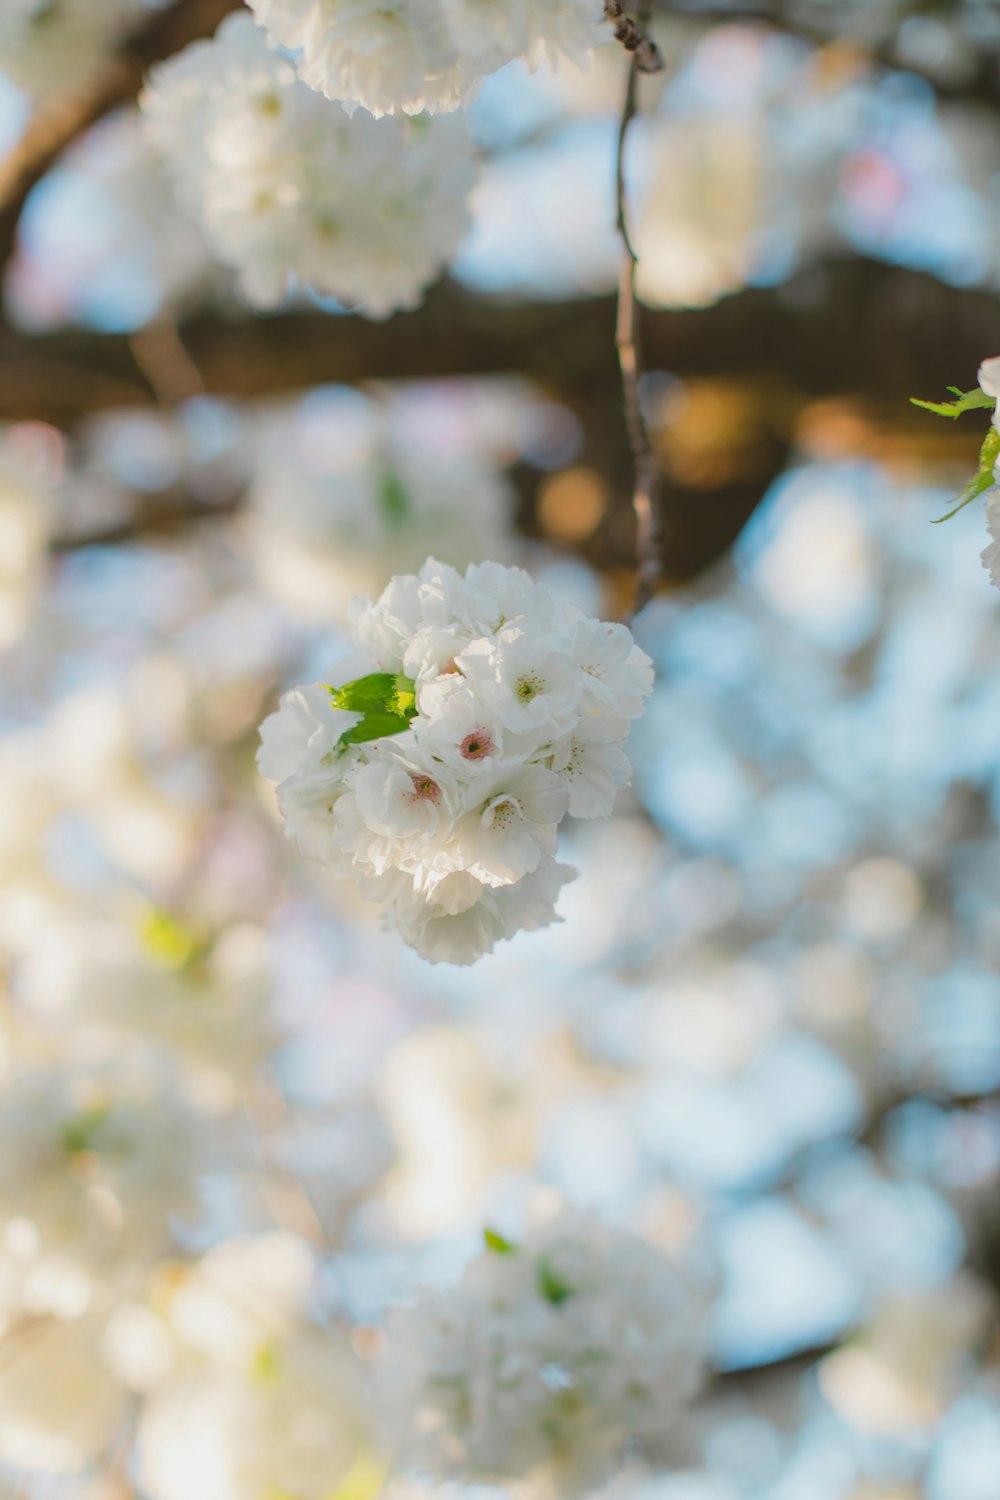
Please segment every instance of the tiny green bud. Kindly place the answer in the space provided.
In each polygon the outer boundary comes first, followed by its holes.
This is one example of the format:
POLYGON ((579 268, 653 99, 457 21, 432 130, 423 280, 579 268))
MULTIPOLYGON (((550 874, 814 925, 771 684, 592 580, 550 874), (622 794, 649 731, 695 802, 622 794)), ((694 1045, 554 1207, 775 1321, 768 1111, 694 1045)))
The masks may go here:
POLYGON ((483 1237, 486 1248, 494 1253, 504 1255, 516 1253, 518 1248, 515 1243, 507 1239, 497 1231, 488 1226, 483 1229, 483 1237))

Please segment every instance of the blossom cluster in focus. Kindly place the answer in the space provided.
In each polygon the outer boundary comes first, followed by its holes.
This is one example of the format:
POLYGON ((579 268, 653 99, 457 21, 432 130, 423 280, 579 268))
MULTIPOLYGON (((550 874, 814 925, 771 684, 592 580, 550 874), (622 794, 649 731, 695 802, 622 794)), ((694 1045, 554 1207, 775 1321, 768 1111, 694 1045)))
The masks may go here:
POLYGON ((471 565, 464 575, 431 559, 418 574, 395 577, 377 601, 358 601, 353 613, 352 634, 363 656, 349 683, 316 683, 292 690, 262 727, 261 772, 278 784, 278 800, 290 834, 304 854, 357 880, 363 896, 386 903, 386 921, 430 961, 474 962, 500 940, 555 921, 555 899, 573 872, 555 861, 558 825, 567 813, 580 818, 606 818, 632 770, 625 748, 631 720, 641 714, 653 683, 652 665, 624 625, 604 622, 559 607, 549 592, 521 570, 490 563, 471 565))

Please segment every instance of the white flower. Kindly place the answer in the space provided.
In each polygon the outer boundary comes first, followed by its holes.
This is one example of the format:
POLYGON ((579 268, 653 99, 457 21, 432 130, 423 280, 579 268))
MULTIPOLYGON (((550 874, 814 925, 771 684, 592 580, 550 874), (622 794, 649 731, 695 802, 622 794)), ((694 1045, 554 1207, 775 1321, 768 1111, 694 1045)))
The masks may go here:
POLYGON ((516 733, 537 733, 543 742, 563 734, 575 722, 583 686, 583 674, 560 639, 513 626, 503 628, 495 638, 475 640, 455 659, 458 668, 485 706, 516 733))
POLYGON ((293 689, 281 697, 279 710, 261 724, 261 747, 258 753, 258 764, 263 776, 281 785, 293 776, 329 765, 331 755, 345 730, 354 727, 360 715, 334 707, 326 684, 316 683, 293 689))
POLYGON ((574 658, 584 673, 583 695, 595 712, 612 712, 630 719, 644 712, 644 700, 652 691, 654 675, 651 659, 635 644, 630 632, 624 625, 582 618, 574 626, 572 648, 574 658))
POLYGON ((502 555, 508 546, 512 493, 508 480, 473 447, 457 453, 410 426, 404 400, 390 401, 387 410, 359 398, 340 402, 332 397, 305 412, 296 404, 266 425, 248 494, 250 535, 255 564, 266 587, 297 614, 345 625, 351 600, 360 592, 377 592, 387 576, 417 568, 429 553, 462 566, 485 555, 502 555))
POLYGON ((456 864, 445 856, 444 847, 453 829, 460 803, 459 789, 450 772, 419 753, 415 744, 401 749, 391 740, 374 751, 371 760, 353 772, 348 789, 335 807, 336 844, 371 874, 378 876, 393 868, 413 872, 438 870, 442 855, 446 859, 439 873, 448 873, 456 864))
POLYGON ((398 110, 411 114, 424 111, 453 110, 471 101, 478 82, 475 72, 464 66, 449 43, 437 0, 349 0, 332 6, 324 0, 250 0, 251 9, 274 43, 301 54, 298 70, 305 83, 332 99, 363 104, 375 117, 398 110))
POLYGON ((460 673, 451 673, 417 697, 422 709, 427 708, 428 717, 421 716, 414 731, 418 741, 427 752, 466 776, 476 777, 495 772, 505 761, 505 738, 510 739, 512 756, 516 754, 515 745, 522 743, 517 736, 505 736, 505 727, 500 716, 489 710, 460 673))
POLYGON ((569 810, 582 817, 606 816, 632 771, 623 749, 629 726, 652 687, 652 666, 625 628, 566 614, 525 572, 491 563, 471 565, 464 574, 430 559, 418 574, 393 578, 377 602, 359 601, 352 611, 353 637, 377 670, 339 686, 343 702, 364 711, 348 746, 339 745, 330 695, 322 684, 283 698, 281 711, 264 724, 260 769, 278 781, 278 801, 301 851, 338 870, 351 869, 365 898, 386 903, 386 921, 430 961, 471 962, 517 931, 553 922, 555 897, 570 873, 555 863, 559 823, 569 810))
POLYGON ((215 255, 237 272, 242 293, 257 308, 279 304, 295 280, 377 317, 415 305, 455 251, 470 222, 465 203, 475 174, 463 121, 376 121, 363 112, 351 119, 341 107, 331 107, 298 80, 291 62, 269 49, 264 34, 244 12, 227 18, 212 41, 197 42, 153 70, 140 102, 151 139, 162 155, 183 206, 198 220, 215 255))
POLYGON ((561 921, 554 906, 562 887, 577 877, 574 869, 545 858, 534 871, 514 884, 495 888, 484 887, 467 874, 450 875, 437 886, 431 898, 426 898, 399 883, 395 900, 390 899, 386 920, 398 929, 405 941, 431 963, 445 962, 461 966, 472 964, 495 947, 497 942, 512 938, 520 931, 532 931, 561 921))
POLYGON ((632 768, 624 749, 629 727, 627 720, 601 716, 586 716, 580 720, 573 732, 553 748, 548 764, 563 778, 568 792, 568 811, 573 817, 588 818, 608 817, 612 812, 616 791, 630 784, 632 768))
POLYGON ((210 1250, 173 1297, 166 1314, 178 1345, 174 1372, 144 1403, 137 1436, 137 1466, 144 1494, 162 1500, 270 1500, 279 1495, 325 1500, 350 1478, 362 1497, 374 1492, 380 1475, 363 1409, 360 1369, 343 1332, 316 1326, 309 1318, 309 1296, 316 1273, 312 1256, 305 1244, 285 1232, 233 1238, 210 1250))
POLYGON ((361 648, 370 651, 380 670, 402 670, 406 654, 418 632, 427 626, 442 631, 461 622, 461 609, 464 602, 464 581, 455 569, 429 558, 418 574, 394 577, 376 602, 366 599, 355 600, 351 613, 352 634, 361 648))
POLYGON ((460 52, 484 72, 489 72, 520 56, 533 67, 545 59, 554 67, 562 56, 579 65, 586 66, 591 50, 608 37, 601 27, 602 9, 591 0, 509 0, 499 6, 487 0, 441 0, 449 33, 460 52))
POLYGON ((82 920, 49 926, 46 942, 38 944, 19 970, 20 993, 36 1012, 74 1023, 87 1035, 95 1031, 104 1041, 143 1037, 168 1048, 189 1063, 229 1085, 254 1069, 269 1045, 271 985, 264 934, 250 923, 230 927, 209 947, 197 935, 158 912, 151 911, 133 926, 82 920))
POLYGON ((51 1475, 79 1471, 110 1448, 128 1413, 128 1396, 100 1355, 104 1318, 90 1315, 70 1320, 52 1316, 30 1317, 10 1332, 0 1364, 0 1460, 14 1468, 51 1475))
POLYGON ((357 1494, 375 1497, 381 1472, 366 1455, 366 1438, 360 1416, 360 1378, 347 1376, 349 1354, 332 1334, 312 1328, 276 1350, 261 1346, 259 1373, 241 1378, 219 1373, 192 1374, 154 1393, 144 1406, 137 1435, 137 1462, 144 1493, 158 1500, 275 1500, 279 1496, 294 1496, 296 1500, 328 1500, 349 1480, 360 1480, 357 1494))
POLYGON ((57 93, 65 87, 76 85, 98 67, 104 57, 130 29, 141 22, 144 12, 143 0, 5 0, 0 10, 0 68, 19 86, 37 97, 57 93))
POLYGON ((978 382, 983 392, 995 399, 1000 398, 1000 355, 984 360, 978 370, 978 382))
MULTIPOLYGON (((992 540, 981 554, 982 563, 989 573, 994 586, 1000 587, 1000 491, 996 487, 986 494, 986 523, 992 540)), ((979 368, 978 377, 979 385, 986 394, 996 400, 1000 397, 1000 356, 985 359, 979 368)), ((1000 458, 994 468, 994 484, 1000 486, 1000 458)), ((997 426, 998 416, 994 409, 993 424, 997 426)))
POLYGON ((316 1273, 314 1258, 307 1245, 291 1233, 277 1231, 256 1235, 235 1235, 210 1249, 179 1285, 169 1305, 169 1324, 185 1355, 194 1357, 200 1366, 206 1363, 240 1373, 253 1372, 261 1347, 271 1347, 290 1337, 304 1316, 316 1273))
POLYGON ((557 825, 568 809, 569 794, 561 777, 538 766, 530 765, 517 770, 500 771, 484 785, 474 781, 471 791, 473 806, 459 820, 454 834, 463 869, 487 887, 511 885, 538 868, 544 855, 554 855, 557 844, 557 825))
POLYGON ((197 1205, 195 1176, 203 1157, 199 1116, 183 1096, 164 1060, 124 1054, 103 1065, 28 1069, 6 1084, 0 1107, 0 1137, 20 1143, 18 1150, 0 1154, 0 1225, 21 1220, 31 1228, 41 1257, 55 1253, 68 1262, 90 1270, 155 1258, 171 1247, 173 1218, 192 1214, 197 1205))
POLYGON ((327 0, 249 0, 250 7, 274 43, 298 54, 299 73, 306 83, 329 98, 362 105, 377 116, 391 112, 452 111, 472 101, 482 76, 521 56, 532 66, 544 58, 555 64, 562 56, 584 65, 592 48, 608 35, 600 30, 601 9, 590 0, 506 0, 502 6, 487 0, 339 0, 334 6, 327 0))
POLYGON ((287 832, 305 856, 321 861, 336 857, 333 842, 333 808, 344 791, 347 774, 358 761, 355 752, 337 753, 340 736, 358 722, 359 715, 334 707, 327 685, 319 683, 293 689, 282 696, 277 712, 269 716, 261 726, 261 744, 256 761, 263 776, 277 783, 277 795, 287 832))
POLYGON ((468 567, 464 581, 464 607, 468 621, 482 634, 496 634, 507 624, 516 623, 520 628, 533 634, 548 633, 559 627, 561 620, 555 601, 550 593, 537 585, 524 569, 502 566, 493 560, 468 567))
POLYGON ((702 1299, 673 1264, 646 1243, 585 1216, 566 1213, 532 1232, 519 1244, 487 1251, 471 1263, 457 1289, 422 1294, 414 1308, 392 1314, 379 1371, 379 1397, 388 1433, 401 1462, 440 1478, 501 1483, 543 1476, 571 1493, 601 1484, 628 1449, 635 1449, 661 1457, 703 1372, 705 1331, 702 1299))

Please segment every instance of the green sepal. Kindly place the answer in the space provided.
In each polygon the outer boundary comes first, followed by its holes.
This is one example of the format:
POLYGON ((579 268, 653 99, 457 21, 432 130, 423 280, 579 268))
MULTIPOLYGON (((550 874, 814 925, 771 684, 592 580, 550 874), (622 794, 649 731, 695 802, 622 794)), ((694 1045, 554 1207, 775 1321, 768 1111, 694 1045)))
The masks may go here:
POLYGON ((980 450, 979 467, 976 475, 957 497, 957 504, 944 515, 936 519, 932 524, 939 524, 950 519, 975 499, 996 485, 995 467, 1000 456, 1000 433, 992 424, 980 450))
POLYGON ((412 503, 408 492, 398 472, 391 468, 385 470, 381 475, 378 487, 378 504, 381 515, 387 527, 391 530, 399 529, 408 519, 412 510, 412 503))
POLYGON ((164 967, 177 970, 187 969, 200 958, 204 957, 208 946, 201 936, 162 909, 150 907, 142 915, 139 922, 139 937, 143 947, 150 958, 164 967))
POLYGON ((405 732, 416 713, 415 683, 403 674, 374 673, 346 684, 339 688, 327 687, 335 708, 360 714, 359 722, 341 734, 339 742, 341 748, 405 732))
POLYGON ((109 1114, 108 1105, 96 1105, 84 1109, 78 1114, 64 1124, 61 1134, 61 1144, 68 1154, 75 1155, 91 1151, 94 1147, 98 1135, 109 1114))
POLYGON ((559 1306, 574 1294, 574 1288, 557 1275, 547 1261, 543 1260, 539 1262, 537 1283, 540 1294, 552 1305, 559 1306))
POLYGON ((259 1346, 254 1352, 252 1364, 254 1376, 261 1381, 272 1381, 280 1374, 281 1360, 277 1346, 273 1343, 266 1343, 259 1346))
POLYGON ((517 1253, 517 1247, 515 1243, 507 1239, 497 1231, 488 1226, 483 1229, 483 1238, 487 1249, 495 1254, 506 1255, 517 1253))
POLYGON ((956 398, 953 402, 932 402, 910 397, 911 404, 946 418, 956 419, 965 412, 983 409, 993 409, 996 404, 996 398, 987 394, 979 387, 963 393, 958 387, 947 387, 956 398))

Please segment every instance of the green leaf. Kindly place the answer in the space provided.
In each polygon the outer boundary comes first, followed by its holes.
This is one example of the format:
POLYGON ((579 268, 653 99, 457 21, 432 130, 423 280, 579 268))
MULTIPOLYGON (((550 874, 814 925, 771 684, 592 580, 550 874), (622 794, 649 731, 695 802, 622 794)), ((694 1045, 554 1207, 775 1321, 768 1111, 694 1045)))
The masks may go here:
POLYGON ((398 734, 405 731, 416 713, 415 683, 403 674, 374 673, 346 684, 339 688, 328 687, 334 707, 362 715, 359 722, 341 734, 339 744, 342 749, 348 746, 398 734))
POLYGON ((996 398, 989 395, 978 387, 970 391, 964 392, 955 387, 948 387, 957 399, 951 402, 932 402, 910 397, 913 405, 941 416, 954 419, 968 411, 983 409, 992 410, 996 404, 996 398))
POLYGON ((950 519, 979 496, 985 493, 996 484, 994 469, 1000 456, 1000 433, 992 424, 981 448, 977 474, 961 492, 957 499, 957 504, 944 515, 936 519, 932 524, 940 524, 950 519))
POLYGON ((483 1236, 486 1248, 494 1253, 504 1255, 517 1253, 517 1247, 515 1243, 507 1239, 497 1231, 487 1226, 483 1232, 483 1236))
POLYGON ((394 711, 391 707, 397 692, 397 675, 392 673, 374 673, 348 683, 339 688, 329 688, 334 705, 345 710, 361 713, 381 711, 394 711))
POLYGON ((574 1294, 574 1288, 557 1275, 547 1261, 543 1260, 539 1262, 538 1273, 538 1288, 541 1294, 547 1301, 556 1306, 560 1305, 574 1294))
POLYGON ((364 716, 359 723, 344 731, 340 737, 339 746, 343 747, 372 741, 404 732, 409 726, 409 718, 387 713, 373 712, 364 716))
POLYGON ((408 520, 412 510, 412 503, 406 488, 398 472, 392 469, 386 469, 381 476, 378 491, 378 504, 383 519, 390 530, 399 529, 408 520))
POLYGON ((205 945, 200 936, 166 912, 157 908, 148 908, 139 921, 139 937, 144 948, 151 958, 165 967, 173 969, 184 969, 203 954, 205 945))
POLYGON ((72 1156, 93 1150, 99 1131, 108 1117, 109 1110, 107 1105, 99 1104, 85 1109, 64 1124, 61 1134, 61 1139, 64 1150, 72 1156))
POLYGON ((253 1354, 253 1372, 257 1379, 264 1381, 274 1380, 280 1372, 281 1364, 279 1351, 274 1343, 266 1343, 259 1346, 253 1354))

